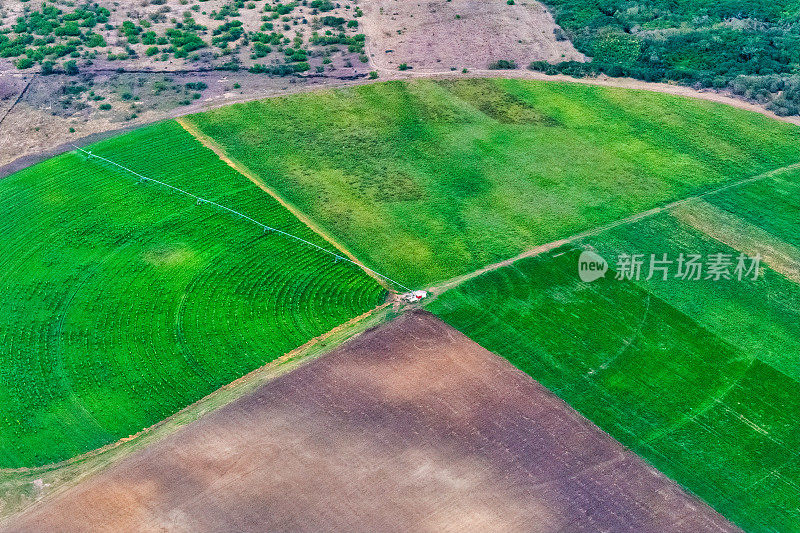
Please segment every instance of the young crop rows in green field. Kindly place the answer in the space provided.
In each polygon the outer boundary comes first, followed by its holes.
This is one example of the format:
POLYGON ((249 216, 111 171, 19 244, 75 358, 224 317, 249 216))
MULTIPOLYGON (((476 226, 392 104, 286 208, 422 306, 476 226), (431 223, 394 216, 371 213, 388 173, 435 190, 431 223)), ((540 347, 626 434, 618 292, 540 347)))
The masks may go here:
POLYGON ((389 273, 399 272, 415 287, 471 271, 527 249, 720 184, 756 175, 797 161, 800 132, 796 127, 724 105, 647 92, 513 79, 395 82, 239 104, 189 117, 190 121, 225 147, 229 154, 269 181, 270 185, 338 237, 363 261, 389 273))
MULTIPOLYGON (((138 183, 134 176, 96 159, 70 152, 0 180, 0 289, 0 467, 34 466, 66 459, 129 435, 163 419, 227 383, 383 302, 384 290, 357 267, 275 233, 264 233, 255 225, 153 183, 138 183)), ((268 195, 218 159, 174 122, 166 122, 97 144, 89 149, 153 179, 158 179, 236 209, 260 221, 322 245, 327 245, 268 195)))
POLYGON ((708 196, 703 200, 721 209, 706 233, 685 213, 710 212, 702 200, 627 226, 621 226, 562 249, 480 276, 433 301, 431 310, 490 350, 501 355, 545 385, 608 432, 748 531, 800 531, 800 361, 800 284, 782 260, 784 251, 800 263, 797 245, 797 193, 800 188, 800 172, 795 171, 708 196), (639 281, 615 279, 614 258, 623 253, 678 257, 680 253, 708 255, 721 252, 734 258, 742 252, 765 254, 759 279, 682 279, 657 275, 648 281, 646 269, 639 281), (594 250, 612 266, 606 276, 590 283, 578 279, 578 255, 586 246, 594 250), (735 234, 724 233, 725 225, 734 225, 735 234))

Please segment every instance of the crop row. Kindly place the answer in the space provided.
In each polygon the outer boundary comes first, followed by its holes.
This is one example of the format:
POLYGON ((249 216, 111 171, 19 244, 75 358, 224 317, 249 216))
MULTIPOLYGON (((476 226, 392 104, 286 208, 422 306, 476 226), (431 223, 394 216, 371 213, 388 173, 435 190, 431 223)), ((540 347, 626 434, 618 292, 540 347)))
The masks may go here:
MULTIPOLYGON (((748 531, 798 531, 800 502, 800 462, 795 451, 800 443, 800 382, 794 357, 799 333, 796 319, 800 287, 764 265, 761 278, 755 281, 625 281, 615 279, 614 259, 619 252, 707 253, 711 251, 736 252, 664 214, 625 228, 617 228, 584 242, 609 261, 612 270, 591 284, 580 281, 577 270, 579 250, 559 250, 545 256, 529 259, 477 278, 435 300, 431 309, 452 325, 534 377, 606 431, 748 531)), ((761 202, 769 202, 769 195, 761 195, 761 202)))
MULTIPOLYGON (((135 177, 96 160, 69 153, 11 176, 0 184, 0 230, 5 235, 0 245, 0 358, 0 467, 32 466, 65 459, 128 435, 154 423, 225 384, 380 303, 384 291, 357 267, 275 233, 265 233, 253 224, 150 183, 137 183, 135 177)), ((247 213, 267 224, 324 244, 281 206, 202 147, 172 122, 99 144, 92 150, 150 176, 188 189, 247 213)))

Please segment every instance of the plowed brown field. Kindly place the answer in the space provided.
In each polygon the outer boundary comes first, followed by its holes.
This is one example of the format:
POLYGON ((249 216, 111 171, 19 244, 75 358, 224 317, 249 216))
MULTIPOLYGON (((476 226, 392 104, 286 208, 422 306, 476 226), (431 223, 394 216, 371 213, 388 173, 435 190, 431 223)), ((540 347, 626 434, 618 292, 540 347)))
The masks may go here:
POLYGON ((418 311, 366 333, 328 355, 274 381, 60 495, 39 504, 7 526, 7 531, 558 531, 671 532, 736 531, 735 527, 632 454, 526 375, 429 314, 418 311))

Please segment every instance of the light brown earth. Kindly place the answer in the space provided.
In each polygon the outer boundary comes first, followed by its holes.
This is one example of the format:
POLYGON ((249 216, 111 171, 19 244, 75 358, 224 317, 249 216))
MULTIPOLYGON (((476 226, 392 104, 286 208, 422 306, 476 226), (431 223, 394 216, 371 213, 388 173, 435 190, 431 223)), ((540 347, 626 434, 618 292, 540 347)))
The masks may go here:
POLYGON ((370 0, 363 3, 363 30, 367 36, 368 54, 372 63, 379 69, 395 69, 404 62, 416 70, 437 70, 487 68, 490 62, 502 59, 513 60, 523 69, 535 60, 557 62, 570 60, 585 61, 585 57, 575 49, 569 40, 558 40, 555 33, 560 31, 549 11, 539 2, 521 1, 509 6, 505 0, 370 0))
MULTIPOLYGON (((266 57, 254 58, 252 46, 240 38, 224 51, 211 43, 214 30, 227 20, 239 21, 246 32, 264 31, 261 25, 273 14, 262 10, 275 2, 247 1, 237 17, 215 18, 211 14, 234 4, 229 0, 99 0, 97 4, 110 10, 109 28, 99 23, 91 31, 102 36, 108 45, 91 49, 96 55, 90 62, 83 58, 77 59, 80 70, 79 76, 54 75, 40 76, 40 64, 19 71, 14 65, 15 58, 0 58, 0 167, 20 157, 46 152, 62 144, 95 134, 148 123, 242 99, 264 98, 290 88, 298 81, 306 87, 315 86, 321 78, 334 85, 339 81, 366 76, 370 65, 359 61, 359 54, 348 50, 347 46, 326 46, 310 43, 312 32, 323 33, 330 28, 321 24, 320 17, 331 16, 353 21, 356 6, 354 0, 338 0, 332 10, 323 13, 301 2, 288 14, 269 23, 288 40, 300 36, 308 52, 310 69, 303 78, 271 78, 266 75, 251 75, 245 70, 255 64, 284 63, 285 55, 276 45, 266 57), (145 29, 161 36, 183 18, 186 13, 206 29, 197 32, 209 46, 192 53, 189 58, 177 58, 172 54, 163 62, 160 54, 149 56, 144 53, 151 45, 129 42, 119 29, 124 21, 150 25, 145 29), (196 90, 184 90, 185 83, 201 81, 209 86, 197 100, 192 97, 196 90), (241 67, 239 72, 217 71, 213 68, 237 58, 241 67), (125 60, 108 60, 109 55, 123 54, 128 46, 137 54, 125 60), (66 94, 64 87, 85 86, 85 92, 66 94), (111 110, 98 109, 103 104, 111 104, 111 110), (153 90, 156 84, 162 85, 166 90, 153 90), (134 99, 121 98, 127 91, 134 99)), ((0 0, 0 31, 12 30, 17 18, 26 11, 39 10, 44 2, 68 13, 77 8, 74 0, 32 0, 24 2, 0 0)), ((362 30, 345 26, 341 30, 352 36, 362 30)), ((60 66, 68 57, 55 62, 60 66)))
POLYGON ((750 257, 761 256, 764 263, 777 272, 796 283, 800 283, 800 249, 778 238, 761 228, 750 223, 731 213, 702 200, 696 200, 673 210, 671 214, 684 223, 689 225, 718 241, 750 257))
MULTIPOLYGON (((91 66, 85 66, 83 59, 78 60, 79 66, 88 71, 113 71, 120 67, 132 72, 143 70, 172 72, 183 69, 196 70, 221 64, 235 57, 245 69, 254 64, 269 64, 284 59, 275 46, 273 52, 261 58, 252 58, 252 48, 240 39, 230 44, 226 53, 221 55, 222 48, 212 45, 213 31, 227 21, 233 20, 240 21, 245 32, 278 32, 290 39, 301 34, 309 51, 316 49, 308 40, 313 31, 323 32, 330 28, 319 23, 318 18, 325 16, 334 16, 352 20, 358 0, 337 0, 332 10, 321 12, 301 2, 288 14, 277 19, 269 18, 272 13, 263 11, 265 5, 272 5, 278 2, 251 1, 237 10, 238 16, 213 17, 226 6, 231 7, 234 2, 227 0, 96 0, 95 4, 110 10, 109 25, 97 24, 90 30, 104 38, 106 46, 91 48, 96 54, 91 66), (162 62, 160 53, 149 57, 145 51, 151 46, 141 42, 131 43, 119 29, 126 20, 138 25, 149 24, 144 30, 153 31, 160 37, 188 15, 206 30, 198 29, 198 33, 209 46, 193 52, 189 58, 178 58, 172 55, 162 62), (137 56, 122 60, 108 60, 108 55, 125 54, 127 48, 133 49, 137 56), (266 17, 274 29, 261 29, 266 17)), ((0 29, 12 29, 18 17, 26 11, 40 10, 43 4, 53 5, 66 13, 72 12, 79 3, 72 0, 38 0, 14 1, 0 0, 0 29)), ((332 61, 325 69, 346 69, 358 66, 358 56, 347 52, 346 47, 331 56, 332 61), (346 61, 354 62, 353 67, 345 67, 346 61)), ((38 64, 22 71, 18 71, 11 62, 16 58, 0 58, 0 70, 9 70, 30 74, 41 70, 38 64)), ((351 35, 361 32, 356 28, 345 27, 341 30, 351 35)), ((311 59, 314 67, 322 62, 311 59)), ((158 45, 162 51, 167 46, 158 45)))
POLYGON ((429 314, 418 310, 366 333, 328 355, 275 380, 51 500, 43 502, 7 525, 5 531, 398 531, 560 531, 671 532, 737 531, 735 527, 632 454, 527 376, 429 314))

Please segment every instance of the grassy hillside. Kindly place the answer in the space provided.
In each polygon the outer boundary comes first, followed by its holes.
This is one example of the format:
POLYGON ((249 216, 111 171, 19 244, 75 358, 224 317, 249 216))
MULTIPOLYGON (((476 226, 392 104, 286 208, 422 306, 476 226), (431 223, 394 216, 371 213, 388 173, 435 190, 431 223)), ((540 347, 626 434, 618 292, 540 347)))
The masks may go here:
MULTIPOLYGON (((65 459, 129 435, 164 418, 227 383, 380 303, 384 291, 360 270, 276 234, 265 234, 253 225, 151 183, 138 184, 133 176, 103 163, 70 152, 0 180, 0 318, 0 467, 33 466, 65 459)), ((205 149, 173 121, 153 126, 95 145, 91 150, 145 174, 240 210, 268 224, 316 242, 320 240, 276 202, 205 149)))
POLYGON ((747 177, 800 160, 800 129, 726 106, 652 93, 564 84, 503 80, 393 82, 241 104, 189 117, 190 121, 340 239, 357 255, 373 267, 396 273, 402 283, 420 285, 457 275, 515 254, 535 244, 547 242, 722 183, 747 177))
POLYGON ((800 256, 797 247, 796 194, 800 181, 799 171, 723 192, 632 225, 616 228, 580 243, 479 277, 435 300, 430 309, 486 347, 503 356, 555 392, 597 424, 748 531, 800 531, 800 431, 800 256), (664 254, 675 260, 679 254, 762 254, 767 265, 758 280, 661 280, 658 274, 648 282, 646 267, 640 282, 615 280, 613 271, 592 284, 578 280, 578 252, 590 246, 611 263, 621 253, 664 254))

